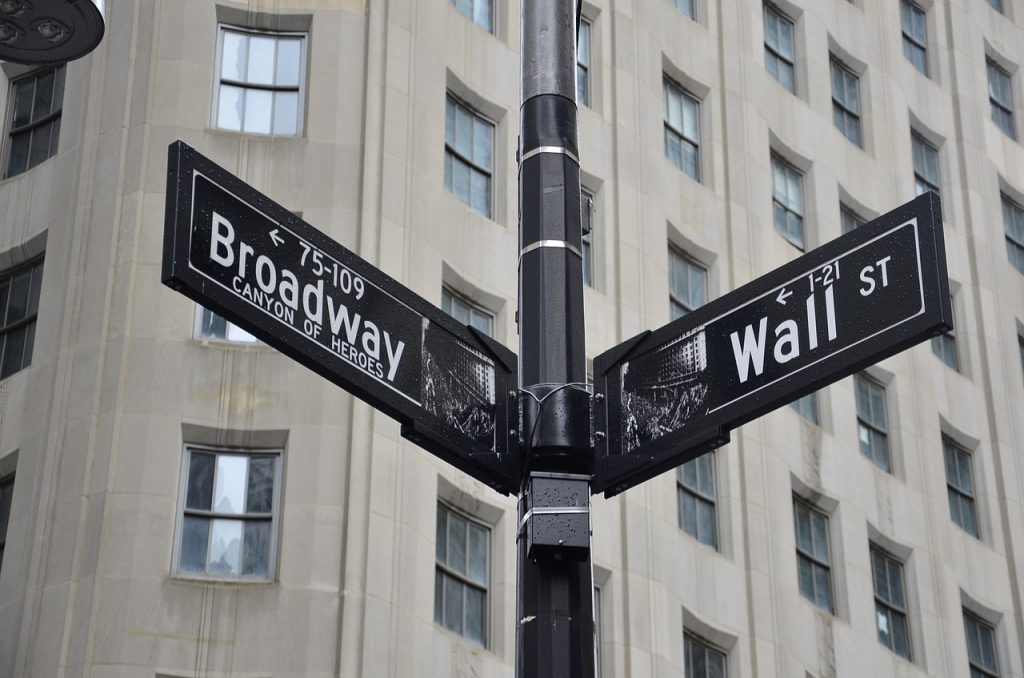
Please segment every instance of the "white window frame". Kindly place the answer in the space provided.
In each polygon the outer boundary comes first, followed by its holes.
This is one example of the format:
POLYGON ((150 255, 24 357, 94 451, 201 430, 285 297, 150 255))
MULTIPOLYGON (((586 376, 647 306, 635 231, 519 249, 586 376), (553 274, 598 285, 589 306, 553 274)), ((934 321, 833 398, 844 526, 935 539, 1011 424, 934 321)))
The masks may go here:
POLYGON ((914 67, 918 71, 925 76, 930 77, 928 46, 927 9, 912 0, 900 0, 900 10, 902 41, 902 48, 904 56, 914 67), (920 36, 913 34, 913 26, 907 26, 904 8, 908 11, 912 21, 920 15, 924 34, 920 36), (914 50, 920 50, 923 55, 923 62, 920 66, 907 54, 908 50, 915 54, 914 50))
POLYGON ((794 494, 793 499, 794 531, 794 539, 798 569, 798 589, 803 598, 820 609, 834 615, 836 614, 836 604, 834 552, 832 547, 830 515, 805 499, 794 494), (815 545, 813 521, 817 517, 823 519, 825 523, 825 543, 828 554, 828 561, 822 560, 817 554, 802 547, 800 543, 799 528, 798 505, 802 506, 808 510, 811 522, 810 526, 812 543, 812 550, 815 545), (812 580, 815 595, 817 592, 817 582, 814 576, 815 568, 824 569, 828 575, 828 607, 823 607, 816 598, 812 599, 800 588, 800 566, 801 558, 811 564, 812 580))
POLYGON ((676 472, 678 512, 678 521, 680 529, 698 541, 714 550, 719 551, 718 509, 717 456, 714 450, 689 461, 678 467, 676 472), (685 511, 684 498, 687 494, 692 497, 695 509, 702 505, 710 507, 712 517, 711 534, 707 536, 701 532, 701 523, 699 517, 699 509, 694 516, 695 533, 688 530, 685 524, 685 511), (710 469, 711 495, 700 488, 700 467, 702 463, 707 464, 710 469), (687 467, 694 469, 696 484, 691 484, 685 479, 687 467))
POLYGON ((941 164, 939 154, 939 148, 928 140, 925 136, 911 128, 912 160, 915 183, 915 195, 921 195, 929 189, 941 195, 941 164), (934 176, 930 176, 932 170, 928 165, 928 159, 934 159, 934 176), (918 157, 924 161, 924 165, 919 164, 918 157))
MULTIPOLYGON (((243 447, 211 445, 196 443, 185 443, 183 448, 176 514, 176 520, 171 569, 172 576, 179 578, 236 583, 268 583, 276 580, 279 550, 281 515, 283 509, 282 498, 284 470, 284 450, 280 447, 243 447), (240 571, 238 576, 226 576, 204 572, 183 570, 180 565, 182 554, 182 539, 186 514, 210 516, 211 521, 217 518, 242 521, 244 538, 245 514, 221 514, 212 510, 206 511, 187 508, 189 460, 193 451, 206 454, 221 455, 274 457, 274 484, 272 498, 267 576, 248 576, 240 573, 244 551, 239 551, 240 571)), ((216 462, 212 490, 216 490, 216 462)), ((205 556, 209 559, 209 543, 205 556)))
POLYGON ((580 20, 579 34, 577 39, 576 62, 576 87, 577 103, 592 109, 593 93, 592 70, 593 42, 593 22, 583 15, 580 20), (581 78, 584 84, 582 95, 580 86, 581 78), (587 37, 583 40, 584 33, 587 37))
POLYGON ((699 261, 671 243, 668 248, 669 254, 669 273, 668 280, 670 303, 670 317, 674 319, 690 313, 703 304, 695 304, 692 295, 692 287, 689 283, 690 277, 694 272, 702 276, 703 284, 704 304, 708 301, 708 269, 699 261), (675 260, 681 261, 686 266, 687 282, 687 287, 690 292, 690 298, 684 299, 676 293, 674 283, 675 260))
POLYGON ((815 425, 820 425, 820 418, 818 392, 816 391, 789 402, 789 406, 795 410, 808 422, 815 425))
MULTIPOLYGON (((913 653, 908 600, 909 595, 906 584, 905 569, 905 563, 874 543, 869 543, 869 556, 871 560, 871 566, 873 589, 876 608, 876 629, 879 635, 879 641, 891 651, 909 661, 913 661, 913 653), (891 647, 881 636, 882 631, 879 627, 880 607, 886 612, 887 625, 896 614, 902 618, 906 643, 906 654, 899 653, 895 647, 895 640, 891 647), (889 597, 884 597, 879 594, 878 578, 879 574, 875 561, 876 554, 882 560, 886 570, 885 574, 887 579, 886 586, 890 593, 889 597), (898 569, 897 575, 902 593, 903 603, 901 608, 892 598, 891 591, 892 587, 891 572, 894 565, 898 569)), ((890 630, 889 637, 893 638, 890 630)))
POLYGON ((66 64, 55 66, 47 66, 36 68, 15 77, 10 78, 7 96, 7 109, 4 125, 2 164, 2 178, 7 179, 26 174, 39 165, 54 157, 59 151, 59 140, 63 114, 66 85, 66 64), (54 82, 49 113, 36 121, 31 120, 32 114, 30 110, 30 122, 19 127, 17 131, 13 128, 15 111, 15 94, 19 86, 28 81, 33 80, 32 108, 35 104, 35 90, 38 80, 52 72, 54 76, 54 82), (38 128, 52 124, 57 128, 57 142, 55 146, 52 135, 55 128, 51 127, 47 156, 31 165, 31 137, 38 128), (30 135, 29 145, 25 168, 13 174, 10 173, 10 155, 15 134, 21 135, 26 133, 30 135), (54 102, 59 99, 59 110, 53 111, 54 102), (58 97, 57 88, 58 81, 60 85, 60 92, 58 97))
POLYGON ((1008 260, 1017 271, 1024 275, 1024 207, 1004 193, 1001 193, 1001 205, 1008 260))
MULTIPOLYGON (((893 461, 888 429, 888 400, 886 387, 878 381, 863 373, 859 373, 854 376, 855 400, 858 428, 858 444, 861 454, 885 472, 893 474, 893 461), (875 439, 873 434, 880 437, 884 452, 884 463, 866 454, 860 435, 861 426, 866 429, 870 441, 875 439), (882 400, 880 413, 874 410, 872 394, 880 391, 882 400), (864 388, 867 392, 867 402, 862 401, 860 384, 864 384, 864 388)), ((874 450, 873 444, 869 442, 869 447, 874 450)))
POLYGON ((771 158, 773 216, 773 225, 777 233, 781 235, 790 243, 801 250, 806 250, 806 226, 804 222, 804 213, 806 202, 804 179, 804 173, 780 155, 773 152, 771 158), (789 215, 794 215, 799 223, 799 237, 795 236, 787 230, 780 229, 776 216, 776 207, 780 209, 785 213, 787 224, 789 215), (776 179, 779 170, 783 173, 785 180, 784 194, 780 194, 776 179), (790 187, 794 180, 798 194, 799 208, 794 207, 790 187))
POLYGON ((776 5, 769 2, 763 2, 762 22, 764 35, 765 63, 765 69, 782 87, 794 95, 797 91, 796 70, 796 22, 776 5), (787 55, 782 52, 782 46, 778 44, 769 44, 768 23, 769 14, 774 15, 775 20, 782 24, 788 25, 792 45, 792 54, 787 55), (774 73, 771 67, 773 60, 787 67, 791 77, 791 86, 787 86, 779 76, 780 71, 777 64, 774 73))
POLYGON ((667 75, 663 75, 663 116, 665 155, 672 163, 686 175, 701 184, 703 173, 702 168, 703 160, 701 142, 701 113, 702 103, 700 99, 667 75), (670 120, 670 97, 678 97, 681 123, 681 128, 675 126, 670 120), (686 132, 687 124, 685 103, 691 103, 696 111, 692 127, 697 132, 695 136, 686 132), (686 166, 685 157, 682 151, 685 146, 693 147, 695 158, 694 171, 691 175, 686 166), (680 145, 680 165, 674 162, 668 152, 670 138, 680 145))
POLYGON ((490 34, 495 35, 497 23, 496 18, 496 11, 498 4, 501 0, 467 0, 472 6, 468 14, 460 8, 456 0, 449 0, 449 4, 455 8, 457 12, 479 28, 490 34), (476 8, 477 4, 485 2, 490 5, 489 15, 490 19, 490 26, 482 25, 476 18, 476 8))
POLYGON ((266 137, 295 138, 305 136, 305 113, 306 109, 309 33, 305 31, 269 31, 221 22, 217 26, 218 33, 216 50, 215 69, 213 76, 213 103, 211 115, 211 127, 216 130, 248 135, 266 137), (298 87, 253 85, 244 81, 224 80, 221 75, 223 62, 224 38, 226 31, 253 36, 275 38, 300 38, 298 87), (244 110, 240 130, 219 126, 218 122, 220 107, 221 85, 226 83, 231 86, 240 88, 244 90, 257 89, 275 92, 280 91, 297 91, 298 105, 296 116, 296 130, 294 134, 273 134, 273 102, 271 106, 271 131, 268 133, 244 131, 244 110))
POLYGON ((834 126, 852 143, 859 148, 864 148, 860 86, 860 76, 833 53, 830 58, 830 72, 832 83, 833 120, 834 126), (842 128, 838 123, 837 118, 841 118, 843 122, 842 128), (841 80, 837 84, 837 77, 841 80))
POLYGON ((259 339, 212 310, 205 307, 197 302, 194 326, 194 339, 205 342, 216 342, 241 346, 248 345, 258 345, 262 343, 259 339), (225 335, 221 337, 203 333, 203 313, 209 313, 225 321, 225 335))
POLYGON ((0 273, 0 284, 7 283, 7 288, 3 293, 2 306, 3 314, 0 318, 0 379, 6 379, 30 367, 34 356, 34 343, 41 297, 42 281, 45 271, 45 254, 33 257, 1 272, 0 273), (9 311, 10 292, 16 278, 29 275, 25 314, 23 318, 7 323, 6 316, 9 311), (4 365, 7 359, 7 340, 9 336, 26 327, 19 367, 4 375, 4 365))
POLYGON ((986 72, 991 118, 998 128, 1010 138, 1016 140, 1016 121, 1014 113, 1013 80, 1012 74, 992 57, 986 57, 986 72), (997 83, 993 83, 993 76, 1004 80, 997 83), (1005 92, 1000 91, 1002 83, 1005 82, 1005 92))
MULTIPOLYGON (((444 142, 445 156, 445 190, 470 209, 488 219, 495 220, 496 205, 495 184, 497 139, 498 127, 495 121, 489 118, 449 90, 446 94, 445 111, 445 138, 444 142), (449 102, 455 106, 455 116, 460 108, 470 115, 473 122, 479 121, 489 126, 491 142, 490 154, 491 166, 486 167, 476 162, 474 158, 467 157, 447 140, 447 112, 449 102), (470 177, 468 200, 464 200, 454 191, 454 169, 451 175, 451 186, 448 185, 448 164, 457 161, 466 165, 471 173, 476 171, 488 178, 487 212, 482 212, 473 205, 472 173, 470 177)), ((452 124, 457 127, 457 122, 452 124)))

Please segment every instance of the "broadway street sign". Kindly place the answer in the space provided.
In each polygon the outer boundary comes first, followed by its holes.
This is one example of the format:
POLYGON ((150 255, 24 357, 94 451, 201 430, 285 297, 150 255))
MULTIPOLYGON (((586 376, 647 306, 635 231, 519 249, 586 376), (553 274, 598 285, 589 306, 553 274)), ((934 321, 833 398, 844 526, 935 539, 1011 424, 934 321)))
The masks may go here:
POLYGON ((634 338, 595 358, 595 417, 597 469, 593 490, 610 496, 725 443, 730 429, 953 327, 938 198, 931 192, 817 249, 655 331, 634 338))
POLYGON ((170 145, 162 282, 209 308, 402 423, 402 435, 501 492, 514 494, 519 488, 517 441, 507 434, 518 419, 508 392, 518 387, 516 355, 493 340, 464 325, 180 141, 170 145))

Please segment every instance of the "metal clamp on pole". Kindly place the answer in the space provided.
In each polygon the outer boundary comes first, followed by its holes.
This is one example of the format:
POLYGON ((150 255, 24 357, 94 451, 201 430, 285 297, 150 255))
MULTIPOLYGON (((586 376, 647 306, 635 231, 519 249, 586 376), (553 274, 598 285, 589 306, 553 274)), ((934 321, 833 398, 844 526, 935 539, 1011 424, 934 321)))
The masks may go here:
POLYGON ((518 539, 526 539, 527 557, 532 561, 543 560, 559 562, 582 561, 588 559, 590 548, 590 508, 589 476, 576 474, 544 473, 530 473, 524 498, 525 510, 519 526, 518 539))

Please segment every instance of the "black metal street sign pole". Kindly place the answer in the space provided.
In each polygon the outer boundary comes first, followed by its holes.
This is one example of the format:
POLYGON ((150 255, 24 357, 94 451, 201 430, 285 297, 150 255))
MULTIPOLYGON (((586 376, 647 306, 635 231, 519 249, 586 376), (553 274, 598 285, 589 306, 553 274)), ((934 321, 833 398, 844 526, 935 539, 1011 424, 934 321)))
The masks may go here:
POLYGON ((523 0, 521 8, 521 126, 518 152, 520 225, 519 284, 519 319, 523 468, 517 537, 516 675, 520 678, 591 678, 594 674, 593 580, 590 547, 589 501, 593 456, 590 434, 590 396, 587 391, 584 334, 580 184, 576 97, 576 37, 579 3, 560 0, 523 0))

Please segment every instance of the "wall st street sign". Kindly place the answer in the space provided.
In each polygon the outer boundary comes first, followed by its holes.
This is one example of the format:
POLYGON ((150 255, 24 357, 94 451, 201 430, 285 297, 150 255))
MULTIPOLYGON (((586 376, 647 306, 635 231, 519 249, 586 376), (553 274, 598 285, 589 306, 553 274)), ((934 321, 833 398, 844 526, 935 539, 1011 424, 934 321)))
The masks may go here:
POLYGON ((935 194, 926 194, 655 331, 641 335, 595 358, 596 392, 601 395, 595 409, 597 468, 593 491, 614 494, 725 443, 730 429, 952 327, 939 202, 935 194))
POLYGON ((517 357, 502 345, 464 325, 180 141, 170 145, 162 281, 224 317, 402 423, 402 435, 501 492, 517 492, 520 484, 515 437, 507 434, 518 416, 507 393, 517 386, 517 357))

